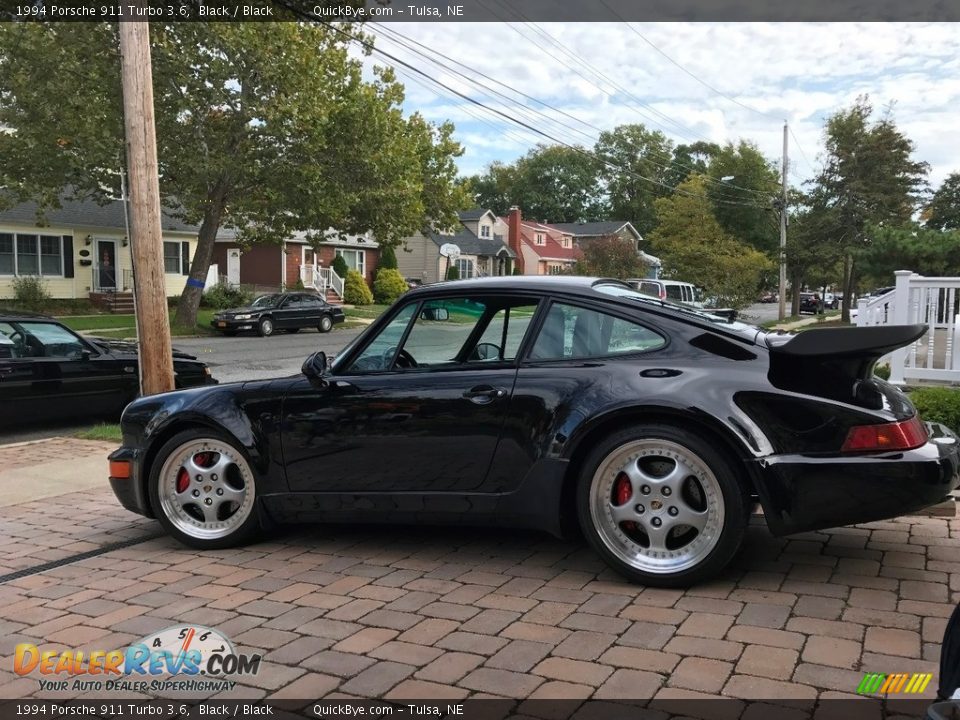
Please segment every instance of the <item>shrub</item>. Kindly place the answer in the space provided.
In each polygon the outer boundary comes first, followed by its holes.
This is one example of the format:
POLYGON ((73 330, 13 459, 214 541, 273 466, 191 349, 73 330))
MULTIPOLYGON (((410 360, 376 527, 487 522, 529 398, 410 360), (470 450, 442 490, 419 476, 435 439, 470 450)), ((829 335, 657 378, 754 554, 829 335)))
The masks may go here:
POLYGON ((889 364, 884 364, 875 366, 874 371, 874 375, 884 380, 889 380, 890 376, 890 368, 889 364))
POLYGON ((408 288, 405 280, 398 270, 389 268, 382 268, 378 270, 373 289, 374 297, 377 303, 389 305, 396 301, 408 288))
POLYGON ((297 291, 301 291, 305 290, 305 287, 301 278, 297 278, 297 279, 294 285, 293 289, 297 291))
POLYGON ((398 267, 396 255, 393 246, 383 246, 380 251, 380 256, 378 264, 378 268, 383 269, 397 269, 398 267))
POLYGON ((373 303, 373 296, 362 275, 357 270, 349 270, 346 274, 344 286, 344 302, 349 304, 361 306, 364 305, 369 305, 373 303))
POLYGON ((960 431, 960 390, 956 389, 940 387, 917 388, 909 392, 909 396, 921 418, 925 421, 942 423, 955 432, 960 431))
POLYGON ((460 279, 460 275, 458 267, 456 265, 452 265, 447 269, 446 280, 456 280, 460 279))
POLYGON ((231 284, 220 282, 202 295, 201 305, 208 308, 219 309, 242 307, 250 303, 253 298, 252 293, 241 288, 230 285, 231 284))
POLYGON ((343 257, 338 255, 334 259, 331 266, 338 276, 344 278, 348 275, 349 267, 343 257))
POLYGON ((38 276, 21 276, 13 278, 14 299, 20 306, 28 310, 37 311, 44 309, 51 299, 44 280, 38 276))

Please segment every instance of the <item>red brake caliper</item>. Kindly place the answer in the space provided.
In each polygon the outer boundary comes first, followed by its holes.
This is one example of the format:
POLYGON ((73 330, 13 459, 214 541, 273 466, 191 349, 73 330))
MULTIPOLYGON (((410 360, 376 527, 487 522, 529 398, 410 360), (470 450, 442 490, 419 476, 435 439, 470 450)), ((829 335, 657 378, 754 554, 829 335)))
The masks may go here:
MULTIPOLYGON (((631 484, 629 479, 625 473, 620 473, 615 481, 613 493, 613 501, 616 506, 619 507, 629 502, 633 493, 631 484)), ((630 521, 626 521, 621 523, 624 530, 631 531, 636 529, 636 523, 630 521)))
POLYGON ((186 491, 189 485, 190 476, 185 468, 180 468, 176 482, 176 489, 178 493, 182 493, 186 491))

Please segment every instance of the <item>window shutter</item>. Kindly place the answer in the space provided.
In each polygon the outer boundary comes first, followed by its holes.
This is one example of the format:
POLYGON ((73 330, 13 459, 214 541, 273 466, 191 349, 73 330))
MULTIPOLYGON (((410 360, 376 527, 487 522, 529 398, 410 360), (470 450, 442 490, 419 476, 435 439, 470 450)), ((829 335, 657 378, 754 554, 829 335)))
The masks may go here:
POLYGON ((63 256, 63 262, 64 278, 73 278, 75 273, 74 267, 73 244, 73 237, 65 234, 62 238, 63 256))
POLYGON ((189 259, 189 242, 185 241, 181 243, 182 261, 182 275, 189 275, 190 270, 189 259))

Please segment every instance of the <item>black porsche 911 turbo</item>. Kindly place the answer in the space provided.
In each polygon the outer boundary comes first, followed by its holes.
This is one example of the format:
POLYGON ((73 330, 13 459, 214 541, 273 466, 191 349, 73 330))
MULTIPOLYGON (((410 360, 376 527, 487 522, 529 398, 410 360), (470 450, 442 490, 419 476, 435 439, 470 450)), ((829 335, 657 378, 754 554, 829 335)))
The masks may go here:
POLYGON ((392 522, 490 524, 538 528, 557 534, 579 527, 597 552, 619 573, 648 585, 688 585, 716 574, 737 552, 754 502, 761 503, 770 531, 779 535, 900 515, 939 502, 958 482, 958 439, 944 427, 924 424, 903 392, 872 375, 877 358, 922 336, 924 326, 816 329, 796 334, 774 334, 642 295, 619 281, 570 277, 511 277, 447 282, 409 291, 329 365, 322 351, 308 357, 299 376, 180 391, 138 399, 122 417, 123 446, 111 455, 111 486, 125 508, 160 520, 169 533, 194 548, 219 548, 249 541, 270 522, 392 522))

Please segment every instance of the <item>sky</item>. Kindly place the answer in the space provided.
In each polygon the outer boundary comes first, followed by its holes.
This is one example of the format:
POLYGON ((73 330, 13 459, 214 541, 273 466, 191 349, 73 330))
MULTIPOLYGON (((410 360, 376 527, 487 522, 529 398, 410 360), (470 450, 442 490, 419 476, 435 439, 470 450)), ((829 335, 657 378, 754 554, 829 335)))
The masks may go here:
MULTIPOLYGON (((960 35, 953 24, 670 23, 394 23, 368 26, 378 47, 406 61, 443 84, 568 143, 591 147, 599 132, 636 121, 661 131, 677 143, 705 140, 720 143, 749 139, 778 164, 782 154, 783 121, 789 121, 790 183, 798 186, 820 167, 824 119, 866 93, 879 114, 890 104, 897 125, 916 143, 916 158, 930 163, 930 183, 935 189, 948 173, 960 170, 960 35), (467 81, 451 68, 505 94, 507 99, 467 81), (396 44, 400 37, 423 44, 415 52, 396 44), (516 92, 556 107, 553 111, 516 92), (448 66, 437 67, 424 54, 448 66)), ((398 75, 407 88, 405 109, 437 122, 452 120, 466 153, 457 161, 464 175, 480 172, 493 160, 511 162, 539 142, 552 142, 440 88, 406 68, 398 75)), ((390 62, 376 53, 364 61, 369 64, 390 62)))

